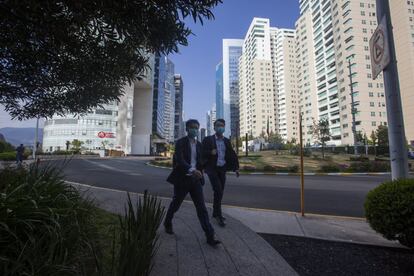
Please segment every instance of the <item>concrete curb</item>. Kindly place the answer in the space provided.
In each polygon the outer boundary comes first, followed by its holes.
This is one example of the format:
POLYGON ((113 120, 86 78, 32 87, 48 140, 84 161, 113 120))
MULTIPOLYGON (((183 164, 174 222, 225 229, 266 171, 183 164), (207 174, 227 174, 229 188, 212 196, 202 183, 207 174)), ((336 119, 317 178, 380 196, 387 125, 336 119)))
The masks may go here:
MULTIPOLYGON (((377 173, 304 173, 305 176, 372 176, 389 175, 392 173, 388 172, 379 172, 377 173)), ((300 176, 300 174, 298 173, 280 173, 260 172, 240 172, 241 175, 264 175, 285 176, 300 176)), ((148 166, 164 169, 168 169, 171 170, 171 168, 152 164, 149 162, 144 163, 148 166)), ((229 174, 236 174, 233 172, 229 172, 229 174)), ((410 172, 410 175, 414 175, 414 173, 410 172)))

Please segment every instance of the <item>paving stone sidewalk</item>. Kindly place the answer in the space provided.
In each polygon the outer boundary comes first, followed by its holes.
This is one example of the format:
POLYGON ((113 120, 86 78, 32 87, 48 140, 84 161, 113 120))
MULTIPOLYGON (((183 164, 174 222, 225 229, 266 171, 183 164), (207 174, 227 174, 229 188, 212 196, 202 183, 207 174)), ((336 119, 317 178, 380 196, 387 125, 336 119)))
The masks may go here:
MULTIPOLYGON (((164 276, 176 275, 180 276, 195 275, 199 276, 206 275, 212 276, 221 275, 231 276, 235 275, 256 276, 265 275, 274 276, 279 275, 288 276, 297 274, 278 252, 256 233, 237 220, 231 217, 227 216, 227 226, 222 228, 213 223, 217 238, 223 242, 216 249, 207 245, 204 234, 198 221, 195 209, 191 203, 184 201, 182 206, 175 216, 173 221, 175 234, 171 235, 166 234, 163 229, 159 229, 160 237, 160 246, 155 259, 155 265, 151 275, 158 276, 164 276)), ((114 213, 124 213, 124 207, 127 197, 125 192, 102 188, 74 185, 96 200, 100 207, 114 213)), ((167 207, 170 200, 162 199, 162 204, 167 207)), ((136 200, 137 194, 130 194, 136 200)))

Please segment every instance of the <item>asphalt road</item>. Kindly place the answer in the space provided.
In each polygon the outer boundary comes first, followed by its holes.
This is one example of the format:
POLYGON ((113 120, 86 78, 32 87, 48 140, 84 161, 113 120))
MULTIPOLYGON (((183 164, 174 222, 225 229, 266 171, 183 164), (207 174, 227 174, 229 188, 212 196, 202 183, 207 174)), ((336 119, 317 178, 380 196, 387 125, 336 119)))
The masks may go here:
MULTIPOLYGON (((146 158, 133 158, 123 159, 73 159, 64 168, 65 178, 70 181, 108 188, 141 193, 148 189, 150 193, 165 197, 171 197, 174 188, 165 181, 170 171, 166 169, 157 168, 146 165, 146 158)), ((310 213, 342 216, 363 217, 364 213, 363 205, 366 194, 372 189, 384 181, 390 179, 390 176, 305 176, 305 211, 310 213)), ((241 175, 239 179, 232 175, 228 175, 223 204, 246 207, 299 212, 300 208, 300 178, 296 176, 241 175)), ((207 202, 212 202, 212 189, 206 176, 205 196, 207 202)), ((60 161, 52 161, 58 165, 60 161)))

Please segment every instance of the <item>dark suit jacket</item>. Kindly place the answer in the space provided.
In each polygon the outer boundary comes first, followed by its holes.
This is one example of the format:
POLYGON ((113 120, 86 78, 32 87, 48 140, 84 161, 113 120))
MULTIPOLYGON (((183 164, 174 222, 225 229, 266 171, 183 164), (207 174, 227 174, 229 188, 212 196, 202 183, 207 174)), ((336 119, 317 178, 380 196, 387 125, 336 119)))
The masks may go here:
MULTIPOLYGON (((167 181, 172 184, 175 185, 179 184, 183 182, 188 172, 191 167, 191 147, 189 138, 187 136, 180 139, 176 142, 175 148, 175 152, 173 158, 173 169, 170 175, 168 176, 167 181)), ((202 145, 198 140, 196 145, 197 155, 197 160, 196 169, 200 171, 204 170, 203 169, 202 154, 202 145)), ((204 185, 204 177, 201 180, 202 185, 204 185)))
MULTIPOLYGON (((212 150, 215 149, 217 150, 215 135, 207 136, 203 141, 203 155, 204 165, 207 172, 216 168, 217 161, 218 157, 218 154, 214 155, 211 154, 212 150)), ((224 137, 224 141, 226 149, 225 156, 226 165, 225 166, 227 171, 234 171, 239 169, 239 164, 238 157, 231 144, 231 142, 228 138, 224 137)))

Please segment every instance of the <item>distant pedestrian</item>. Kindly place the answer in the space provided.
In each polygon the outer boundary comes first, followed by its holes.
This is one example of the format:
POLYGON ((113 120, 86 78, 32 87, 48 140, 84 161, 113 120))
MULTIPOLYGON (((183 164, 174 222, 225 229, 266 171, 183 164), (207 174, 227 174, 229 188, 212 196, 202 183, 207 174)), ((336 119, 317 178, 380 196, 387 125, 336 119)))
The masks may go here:
POLYGON ((231 144, 231 142, 228 138, 224 137, 225 127, 225 119, 219 119, 214 122, 215 135, 206 137, 203 141, 203 157, 205 164, 205 170, 208 176, 214 192, 213 211, 213 216, 221 227, 225 226, 224 218, 222 214, 222 210, 221 206, 226 180, 226 171, 234 171, 239 178, 239 164, 238 157, 231 144))
POLYGON ((172 222, 174 213, 177 212, 186 196, 189 193, 194 204, 200 224, 205 233, 207 239, 207 243, 212 246, 215 246, 221 242, 216 240, 213 227, 210 223, 207 209, 205 205, 203 191, 204 180, 202 162, 202 146, 200 142, 196 140, 199 129, 199 122, 196 120, 188 120, 186 123, 187 136, 180 139, 176 142, 175 153, 173 159, 173 169, 167 180, 170 183, 174 185, 174 195, 167 212, 164 223, 166 233, 174 235, 172 222))
POLYGON ((23 144, 19 144, 21 145, 16 148, 16 162, 18 166, 21 166, 23 161, 24 152, 25 148, 24 148, 23 144))

